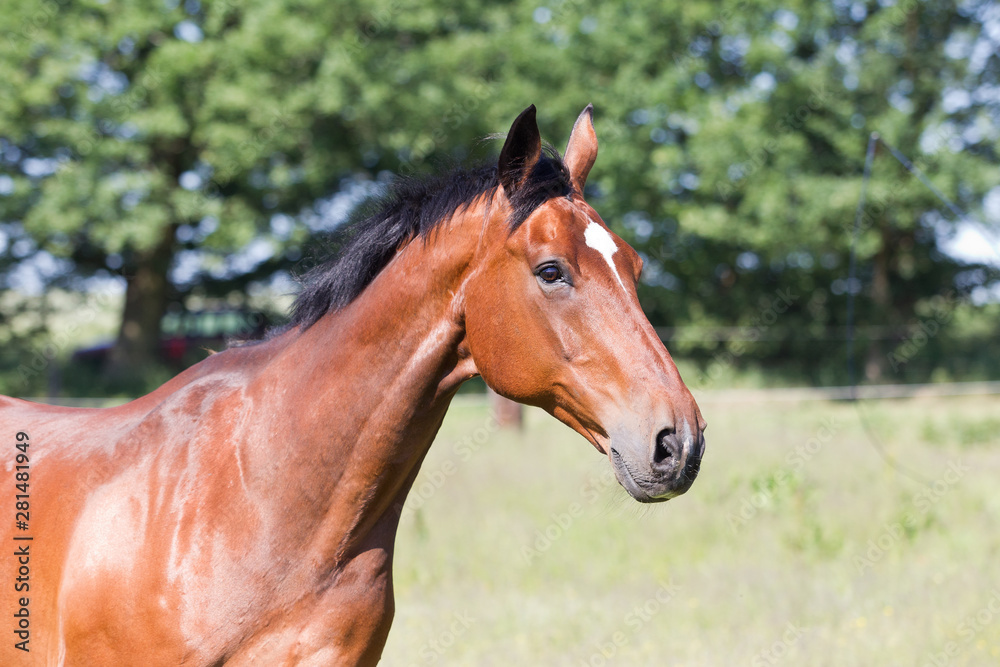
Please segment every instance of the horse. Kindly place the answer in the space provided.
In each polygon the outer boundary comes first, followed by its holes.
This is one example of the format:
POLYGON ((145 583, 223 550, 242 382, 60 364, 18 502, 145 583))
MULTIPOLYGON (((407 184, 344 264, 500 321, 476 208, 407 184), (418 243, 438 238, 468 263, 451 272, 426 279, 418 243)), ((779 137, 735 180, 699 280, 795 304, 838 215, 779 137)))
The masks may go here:
POLYGON ((0 415, 7 479, 2 493, 4 626, 0 663, 42 665, 376 665, 394 614, 392 574, 394 539, 404 500, 460 384, 478 375, 501 396, 542 408, 580 434, 605 457, 628 495, 647 504, 685 493, 696 477, 703 454, 705 421, 665 347, 646 318, 636 296, 642 258, 584 201, 584 185, 599 150, 589 105, 574 123, 564 156, 542 145, 533 104, 515 118, 496 162, 431 178, 400 181, 371 216, 355 221, 339 253, 307 274, 286 327, 258 343, 229 347, 192 366, 152 392, 121 406, 98 409, 56 407, 1 397, 0 415))

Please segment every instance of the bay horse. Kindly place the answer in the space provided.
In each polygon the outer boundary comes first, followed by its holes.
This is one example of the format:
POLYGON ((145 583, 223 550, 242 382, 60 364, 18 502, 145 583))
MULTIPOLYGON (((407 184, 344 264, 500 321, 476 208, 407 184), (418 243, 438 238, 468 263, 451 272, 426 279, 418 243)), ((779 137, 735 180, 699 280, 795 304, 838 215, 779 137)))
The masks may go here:
POLYGON ((573 126, 564 158, 541 144, 533 105, 514 120, 496 164, 435 179, 399 183, 374 215, 352 225, 352 237, 335 258, 313 270, 295 304, 289 326, 264 341, 215 353, 149 394, 119 407, 77 410, 0 397, 5 480, 0 500, 4 521, 2 665, 374 665, 381 655, 394 611, 391 572, 395 533, 405 498, 459 385, 478 374, 502 396, 543 408, 578 432, 609 460, 622 487, 639 502, 662 501, 687 491, 700 468, 705 422, 665 348, 640 308, 635 287, 642 267, 639 255, 609 229, 582 194, 598 148, 589 105, 573 126))

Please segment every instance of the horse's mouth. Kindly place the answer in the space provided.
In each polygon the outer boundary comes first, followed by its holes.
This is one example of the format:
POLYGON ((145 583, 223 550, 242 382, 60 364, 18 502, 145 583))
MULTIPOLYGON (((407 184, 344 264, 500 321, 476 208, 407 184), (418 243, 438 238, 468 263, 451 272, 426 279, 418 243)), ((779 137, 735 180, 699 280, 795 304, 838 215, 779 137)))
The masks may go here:
POLYGON ((636 501, 644 503, 653 503, 664 502, 679 494, 672 491, 662 495, 654 496, 642 488, 642 486, 636 481, 636 477, 629 467, 624 457, 613 447, 611 449, 611 459, 616 477, 620 484, 636 501))

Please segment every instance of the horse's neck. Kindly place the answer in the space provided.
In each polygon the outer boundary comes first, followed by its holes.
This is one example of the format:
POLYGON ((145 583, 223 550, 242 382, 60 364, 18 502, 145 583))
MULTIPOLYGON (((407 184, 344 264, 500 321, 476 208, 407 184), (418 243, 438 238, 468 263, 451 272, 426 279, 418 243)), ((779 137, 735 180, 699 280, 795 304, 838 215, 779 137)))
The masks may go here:
POLYGON ((358 299, 338 312, 328 314, 303 332, 288 332, 291 339, 257 381, 262 402, 280 393, 275 409, 282 429, 307 475, 296 483, 310 486, 308 495, 324 506, 326 513, 313 543, 322 558, 339 562, 364 546, 375 524, 388 519, 387 530, 376 531, 391 540, 405 495, 459 385, 471 375, 471 361, 463 362, 460 348, 464 335, 462 284, 475 250, 475 240, 453 222, 451 231, 425 243, 416 240, 388 265, 358 299))

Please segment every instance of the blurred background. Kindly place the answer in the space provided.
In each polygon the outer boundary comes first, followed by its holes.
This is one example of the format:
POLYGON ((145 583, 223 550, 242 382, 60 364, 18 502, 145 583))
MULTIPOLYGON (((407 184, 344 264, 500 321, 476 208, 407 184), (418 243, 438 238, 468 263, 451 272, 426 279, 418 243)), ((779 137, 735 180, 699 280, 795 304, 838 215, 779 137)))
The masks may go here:
POLYGON ((342 223, 363 198, 377 193, 397 174, 428 174, 450 163, 489 160, 500 146, 482 137, 505 130, 523 107, 535 102, 544 138, 563 149, 573 120, 587 102, 594 103, 601 154, 588 184, 587 198, 613 228, 644 255, 646 269, 639 295, 647 313, 694 386, 845 384, 846 293, 856 291, 860 375, 876 383, 1000 379, 998 282, 1000 206, 1000 10, 993 2, 628 2, 476 3, 157 0, 148 2, 4 2, 0 67, 0 391, 17 396, 134 394, 148 390, 235 335, 248 336, 281 322, 296 285, 293 278, 327 254, 315 240, 342 223), (962 221, 880 145, 858 242, 858 279, 848 285, 848 256, 868 135, 874 130, 908 157, 969 217, 962 221))
POLYGON ((990 479, 1000 468, 997 388, 1000 366, 1000 5, 990 1, 888 0, 813 2, 782 0, 699 2, 552 0, 501 2, 254 0, 0 0, 0 394, 58 400, 138 396, 235 338, 251 337, 282 323, 302 273, 334 250, 326 236, 395 177, 432 173, 449 164, 493 160, 500 142, 483 138, 506 129, 523 107, 536 103, 543 136, 561 150, 579 110, 593 102, 601 154, 587 184, 587 200, 646 260, 639 298, 712 424, 703 475, 688 495, 640 517, 577 437, 530 411, 519 433, 504 435, 479 397, 460 397, 426 464, 401 525, 397 579, 398 619, 387 649, 387 664, 858 664, 996 664, 1000 657, 1000 593, 993 612, 1000 510, 990 479), (773 388, 837 387, 849 383, 847 299, 854 295, 856 379, 868 385, 933 384, 938 395, 974 391, 984 396, 841 404, 810 400, 834 394, 779 394, 773 388), (868 140, 873 131, 913 162, 951 207, 878 143, 857 236, 856 277, 850 280, 849 259, 868 140))

